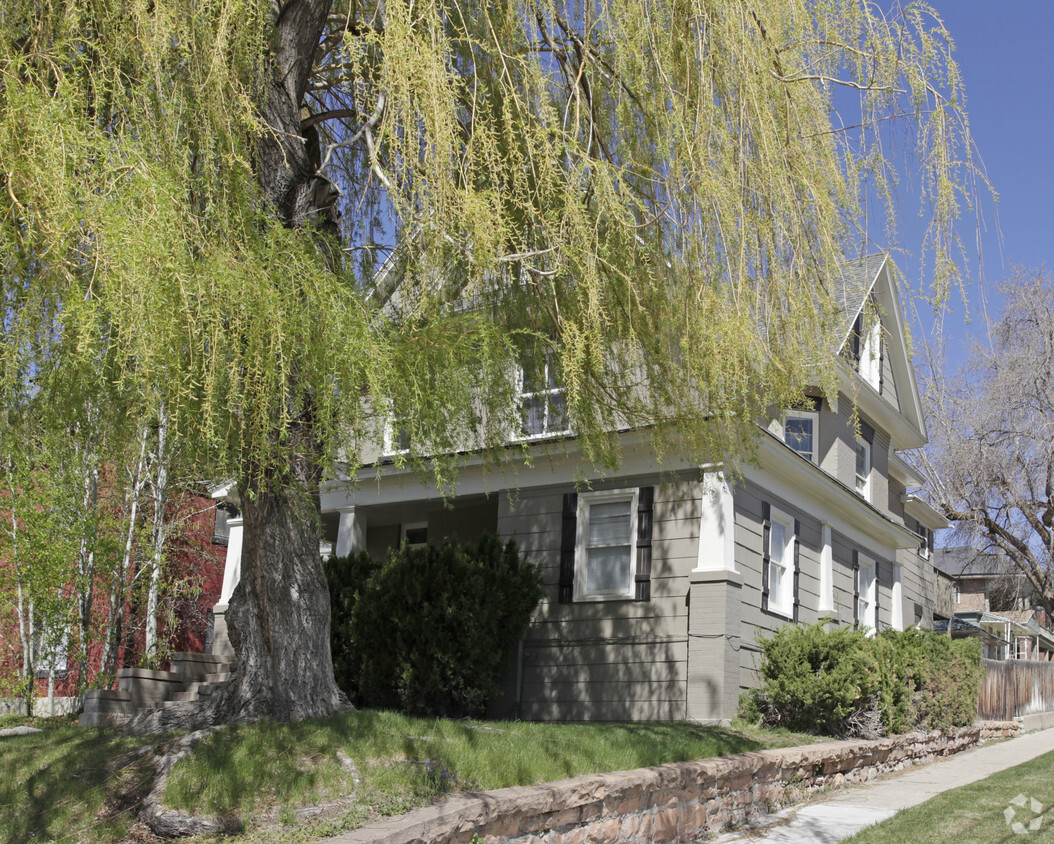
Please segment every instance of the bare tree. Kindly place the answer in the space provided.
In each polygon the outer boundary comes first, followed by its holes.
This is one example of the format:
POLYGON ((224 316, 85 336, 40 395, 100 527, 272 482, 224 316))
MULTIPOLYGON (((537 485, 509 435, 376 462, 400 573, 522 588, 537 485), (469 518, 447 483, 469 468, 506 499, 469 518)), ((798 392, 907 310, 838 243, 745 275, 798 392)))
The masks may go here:
POLYGON ((987 343, 976 343, 963 367, 953 376, 930 375, 925 395, 931 446, 916 456, 917 465, 927 475, 933 504, 954 523, 961 537, 979 550, 999 553, 1016 566, 1048 613, 1054 613, 1054 582, 1050 567, 1054 541, 1054 281, 1047 273, 1019 271, 1001 287, 1005 303, 1000 317, 989 328, 987 343))

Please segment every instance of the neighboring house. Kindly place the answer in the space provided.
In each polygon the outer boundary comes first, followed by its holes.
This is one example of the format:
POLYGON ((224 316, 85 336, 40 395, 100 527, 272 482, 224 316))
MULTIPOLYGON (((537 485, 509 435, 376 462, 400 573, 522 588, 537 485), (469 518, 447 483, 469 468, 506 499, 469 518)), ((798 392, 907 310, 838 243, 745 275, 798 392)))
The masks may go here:
MULTIPOLYGON (((159 622, 159 636, 167 652, 200 652, 209 650, 212 636, 213 608, 219 595, 227 542, 221 517, 217 533, 217 509, 208 497, 186 494, 170 503, 172 518, 179 520, 180 528, 170 537, 166 557, 165 585, 159 622)), ((54 695, 63 701, 63 711, 75 711, 79 700, 75 696, 80 686, 77 632, 72 621, 68 627, 51 638, 54 644, 50 651, 39 655, 36 664, 38 707, 49 691, 49 683, 54 681, 54 695)), ((124 604, 124 623, 118 648, 116 669, 139 666, 144 648, 143 620, 145 595, 126 597, 124 604)), ((110 573, 104 560, 98 560, 93 605, 93 617, 96 634, 88 649, 86 687, 97 684, 102 655, 101 630, 105 625, 109 608, 110 573)), ((20 676, 21 657, 17 622, 12 607, 0 608, 0 676, 11 684, 20 676)), ((133 580, 148 551, 143 549, 136 556, 137 564, 128 577, 133 580)), ((72 583, 68 591, 68 601, 74 602, 72 583)), ((159 667, 167 665, 166 658, 159 667)))
MULTIPOLYGON (((968 636, 982 638, 985 658, 997 660, 1019 659, 1048 661, 1054 658, 1054 629, 1045 611, 1040 607, 1037 594, 1022 572, 1010 561, 1001 555, 982 552, 967 546, 935 549, 934 566, 945 576, 952 580, 954 591, 954 623, 952 629, 953 638, 968 636), (984 631, 986 636, 979 636, 977 630, 984 631)), ((948 630, 945 625, 937 629, 948 630)))
MULTIPOLYGON (((522 388, 524 439, 530 442, 531 463, 487 469, 472 461, 461 471, 456 496, 444 501, 433 486, 385 459, 363 470, 360 483, 334 484, 321 492, 325 544, 341 554, 364 548, 378 557, 403 541, 436 543, 451 535, 471 542, 487 531, 517 542, 522 552, 541 566, 546 593, 512 665, 504 695, 492 704, 492 714, 530 719, 690 719, 708 723, 734 717, 740 692, 755 683, 759 638, 795 620, 882 629, 932 624, 936 585, 931 560, 933 530, 947 524, 937 512, 907 490, 921 483, 897 453, 926 443, 925 423, 905 340, 901 310, 890 260, 881 254, 850 263, 835 290, 844 318, 831 352, 841 361, 837 393, 810 392, 804 407, 786 412, 759 434, 758 465, 746 465, 736 477, 718 463, 701 465, 669 457, 657 463, 642 432, 622 432, 623 463, 615 473, 603 474, 582 457, 567 432, 560 387, 548 379, 522 388)), ((233 521, 224 597, 237 581, 239 529, 233 521)))

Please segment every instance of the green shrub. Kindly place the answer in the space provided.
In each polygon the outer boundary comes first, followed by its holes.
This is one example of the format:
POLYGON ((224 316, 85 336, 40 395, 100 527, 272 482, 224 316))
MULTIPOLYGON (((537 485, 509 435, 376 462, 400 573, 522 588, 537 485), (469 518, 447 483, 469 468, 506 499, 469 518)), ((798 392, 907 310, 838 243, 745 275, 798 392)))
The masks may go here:
POLYGON ((477 546, 464 546, 449 540, 438 546, 391 549, 382 565, 361 554, 330 563, 335 667, 339 684, 355 702, 368 707, 399 709, 410 714, 455 717, 481 714, 488 699, 496 694, 513 647, 526 630, 530 615, 542 595, 538 569, 520 559, 514 542, 503 546, 495 537, 485 537, 477 546), (348 582, 333 583, 342 572, 348 582))
POLYGON ((980 679, 983 672, 978 644, 971 640, 954 641, 928 630, 886 631, 870 639, 861 632, 840 628, 825 632, 822 624, 788 626, 762 641, 761 686, 741 698, 741 714, 746 719, 794 729, 836 735, 870 735, 899 733, 917 729, 940 729, 968 724, 974 720, 980 679))
POLYGON ((843 723, 858 707, 860 701, 868 696, 867 680, 874 670, 863 632, 841 629, 825 632, 821 624, 809 626, 785 626, 769 638, 760 641, 763 658, 760 668, 763 697, 755 700, 755 706, 769 724, 799 731, 837 734, 843 723))

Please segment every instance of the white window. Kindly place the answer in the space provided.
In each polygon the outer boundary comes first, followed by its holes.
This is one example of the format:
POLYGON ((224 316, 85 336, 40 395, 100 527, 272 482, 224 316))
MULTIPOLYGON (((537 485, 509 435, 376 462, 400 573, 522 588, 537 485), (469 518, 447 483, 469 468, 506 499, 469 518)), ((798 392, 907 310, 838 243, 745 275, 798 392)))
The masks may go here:
POLYGON ((384 425, 382 449, 385 456, 391 456, 408 453, 410 446, 409 430, 396 419, 395 409, 392 403, 388 402, 388 410, 384 425))
POLYGON ((428 524, 425 520, 421 522, 407 523, 402 526, 403 540, 408 547, 420 547, 426 545, 428 541, 428 524))
POLYGON ((569 433, 569 424, 566 412, 564 387, 556 382, 554 369, 550 362, 546 360, 537 379, 528 374, 526 370, 521 369, 518 374, 517 390, 521 416, 519 438, 534 439, 565 434, 569 433))
POLYGON ((869 635, 873 635, 877 626, 876 611, 876 589, 877 591, 875 561, 860 555, 859 560, 859 592, 857 617, 861 628, 869 629, 869 635))
POLYGON ((856 438, 855 470, 855 486, 857 493, 866 499, 870 501, 872 463, 871 444, 860 438, 856 438))
POLYGON ((921 538, 919 546, 919 555, 925 559, 929 559, 933 546, 933 533, 931 529, 920 524, 918 527, 918 532, 921 538))
POLYGON ((813 411, 792 410, 787 412, 784 419, 783 434, 784 442, 800 455, 812 462, 817 463, 818 447, 817 443, 819 414, 813 411))
POLYGON ((792 618, 793 610, 794 555, 795 541, 794 518, 772 507, 770 514, 768 581, 769 591, 768 606, 769 610, 792 618))
POLYGON ((878 390, 881 384, 882 348, 881 344, 882 336, 881 322, 877 317, 873 317, 870 324, 863 334, 861 341, 859 369, 861 375, 869 385, 878 390))
POLYGON ((636 488, 579 494, 575 562, 575 601, 621 599, 632 599, 634 595, 637 523, 638 492, 636 488))
POLYGON ((894 563, 893 568, 893 578, 891 590, 891 626, 896 630, 904 630, 904 625, 902 600, 903 602, 902 589, 901 566, 894 563))
POLYGON ((1031 637, 1019 636, 1015 638, 1015 659, 1022 660, 1027 660, 1030 658, 1031 644, 1031 637))
POLYGON ((54 623, 41 625, 34 632, 34 649, 36 656, 35 669, 37 677, 49 677, 53 671, 56 675, 63 675, 67 670, 67 658, 69 647, 69 629, 64 623, 54 623))

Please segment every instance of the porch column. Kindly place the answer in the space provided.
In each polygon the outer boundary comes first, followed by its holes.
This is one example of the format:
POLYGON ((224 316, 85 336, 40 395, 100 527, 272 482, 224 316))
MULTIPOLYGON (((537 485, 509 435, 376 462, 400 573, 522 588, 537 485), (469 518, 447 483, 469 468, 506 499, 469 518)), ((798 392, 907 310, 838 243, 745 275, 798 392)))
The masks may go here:
POLYGON ((367 514, 353 506, 338 510, 340 514, 335 554, 338 558, 366 549, 367 514))
POLYGON ((722 471, 706 471, 703 476, 700 507, 699 540, 695 572, 710 571, 720 571, 735 572, 734 513, 734 501, 731 483, 722 471))
POLYGON ((213 609, 214 616, 212 654, 233 659, 234 653, 228 635, 225 615, 229 600, 240 579, 240 572, 243 538, 244 519, 240 516, 228 519, 227 524, 229 531, 223 582, 220 599, 213 609))
POLYGON ((728 722, 736 713, 739 692, 742 577, 735 566, 735 516, 733 488, 729 478, 718 466, 703 467, 696 568, 690 574, 688 617, 687 715, 690 720, 705 723, 728 722))
POLYGON ((739 573, 728 571, 692 571, 690 575, 688 619, 687 719, 701 723, 728 723, 736 714, 740 689, 741 653, 744 644, 741 640, 742 577, 739 573))

